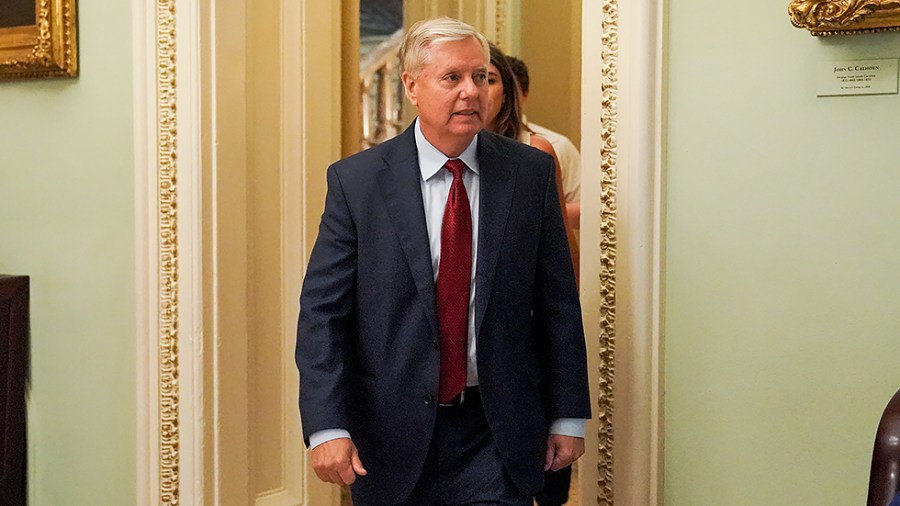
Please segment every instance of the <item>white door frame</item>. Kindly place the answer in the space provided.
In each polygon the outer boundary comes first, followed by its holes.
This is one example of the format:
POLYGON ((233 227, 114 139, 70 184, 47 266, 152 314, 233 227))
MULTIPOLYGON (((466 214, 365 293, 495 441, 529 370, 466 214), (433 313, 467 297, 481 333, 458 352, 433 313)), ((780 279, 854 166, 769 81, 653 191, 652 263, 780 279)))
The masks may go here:
MULTIPOLYGON (((282 429, 270 435, 285 447, 274 484, 257 491, 248 464, 252 457, 248 411, 254 392, 248 392, 250 346, 245 309, 247 268, 241 260, 247 232, 239 221, 246 219, 247 203, 244 190, 251 133, 247 125, 247 23, 252 9, 262 6, 243 0, 131 0, 133 5, 137 341, 137 504, 296 505, 337 503, 340 490, 309 478, 296 415, 296 383, 292 357, 293 337, 282 336, 283 364, 279 364, 285 387, 279 407, 282 429)), ((278 235, 285 246, 279 255, 285 275, 282 287, 284 327, 292 327, 300 278, 319 216, 306 208, 320 209, 324 185, 323 167, 340 155, 340 63, 330 56, 340 47, 340 2, 281 0, 278 4, 280 60, 278 122, 279 152, 274 156, 280 180, 279 213, 299 218, 284 222, 278 235)))
MULTIPOLYGON (((582 138, 584 170, 582 182, 582 289, 596 416, 589 426, 586 457, 581 468, 581 503, 662 504, 663 398, 663 135, 663 0, 583 0, 582 138), (601 430, 598 418, 611 419, 613 430, 601 430)), ((202 373, 213 367, 215 332, 203 310, 216 274, 203 272, 212 265, 203 205, 211 190, 203 171, 204 163, 214 163, 200 94, 210 91, 209 62, 215 58, 213 41, 216 0, 133 0, 135 171, 138 434, 138 504, 212 504, 217 484, 218 443, 213 435, 215 381, 202 373)), ((288 47, 302 37, 313 36, 319 53, 323 42, 338 50, 339 2, 286 0, 282 8, 288 22, 282 28, 282 44, 288 47)), ((313 109, 322 104, 308 99, 327 85, 284 100, 283 136, 305 131, 313 109)), ((285 87, 303 86, 310 71, 311 44, 302 40, 300 53, 285 51, 285 87)), ((324 163, 302 146, 282 152, 283 160, 312 167, 324 163)), ((336 158, 341 140, 330 135, 322 141, 333 148, 317 151, 319 159, 336 158)), ((285 494, 285 505, 304 495, 315 480, 303 479, 303 491, 285 494)), ((303 211, 303 224, 294 233, 304 238, 311 234, 305 222, 315 218, 303 211)), ((340 70, 331 69, 326 79, 339 79, 340 70)), ((307 196, 318 192, 316 188, 303 188, 307 196)))

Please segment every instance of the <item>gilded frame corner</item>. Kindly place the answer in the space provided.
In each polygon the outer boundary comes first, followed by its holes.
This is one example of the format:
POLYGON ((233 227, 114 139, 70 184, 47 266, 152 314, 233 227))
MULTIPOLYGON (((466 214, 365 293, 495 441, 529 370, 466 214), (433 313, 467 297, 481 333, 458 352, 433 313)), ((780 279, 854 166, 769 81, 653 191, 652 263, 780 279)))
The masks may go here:
POLYGON ((0 0, 9 10, 28 10, 34 2, 34 24, 22 25, 13 22, 10 26, 4 26, 0 19, 0 80, 31 79, 57 77, 77 77, 78 71, 76 0, 0 0))
POLYGON ((865 33, 900 30, 900 0, 793 0, 787 9, 792 23, 796 27, 806 29, 815 36, 865 33))

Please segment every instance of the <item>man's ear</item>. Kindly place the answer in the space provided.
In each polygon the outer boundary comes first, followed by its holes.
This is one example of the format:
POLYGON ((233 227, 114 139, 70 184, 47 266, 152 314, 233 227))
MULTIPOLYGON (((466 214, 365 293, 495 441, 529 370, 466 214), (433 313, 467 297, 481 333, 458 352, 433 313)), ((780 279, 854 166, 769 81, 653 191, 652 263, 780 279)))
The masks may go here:
POLYGON ((412 104, 412 105, 417 106, 416 79, 408 72, 402 72, 401 79, 403 83, 405 92, 407 97, 412 104))

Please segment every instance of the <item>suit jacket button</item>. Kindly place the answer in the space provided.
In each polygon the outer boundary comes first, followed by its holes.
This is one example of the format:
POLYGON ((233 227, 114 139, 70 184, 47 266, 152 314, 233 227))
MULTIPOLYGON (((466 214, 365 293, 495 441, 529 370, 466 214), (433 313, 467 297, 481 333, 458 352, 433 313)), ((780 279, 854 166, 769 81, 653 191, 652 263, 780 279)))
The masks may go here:
POLYGON ((423 397, 424 403, 427 406, 431 406, 434 402, 434 396, 431 394, 425 394, 423 397))
POLYGON ((433 346, 435 350, 439 351, 440 347, 439 348, 439 343, 437 339, 433 339, 432 342, 433 346))

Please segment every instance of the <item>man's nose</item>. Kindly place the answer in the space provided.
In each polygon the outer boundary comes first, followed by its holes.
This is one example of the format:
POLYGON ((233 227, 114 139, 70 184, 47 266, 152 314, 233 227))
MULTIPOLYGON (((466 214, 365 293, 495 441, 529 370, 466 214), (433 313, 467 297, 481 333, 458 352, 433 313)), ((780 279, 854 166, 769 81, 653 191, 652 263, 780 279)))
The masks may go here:
POLYGON ((464 79, 462 84, 460 93, 461 97, 465 98, 469 98, 477 95, 479 91, 478 85, 476 83, 473 77, 470 76, 464 79))

